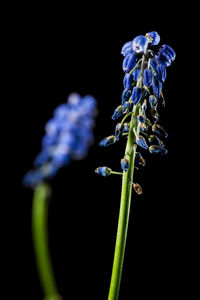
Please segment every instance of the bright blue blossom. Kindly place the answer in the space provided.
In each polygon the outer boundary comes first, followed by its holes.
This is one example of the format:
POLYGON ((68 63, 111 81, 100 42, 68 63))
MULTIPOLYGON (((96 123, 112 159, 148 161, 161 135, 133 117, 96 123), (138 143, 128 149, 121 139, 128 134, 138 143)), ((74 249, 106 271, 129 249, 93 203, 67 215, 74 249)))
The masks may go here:
POLYGON ((24 185, 28 187, 34 187, 41 182, 53 178, 61 167, 68 165, 72 159, 81 159, 86 156, 89 147, 93 141, 93 136, 92 129, 94 125, 94 118, 96 114, 96 108, 97 104, 95 98, 89 95, 82 98, 79 94, 73 93, 68 98, 68 102, 58 106, 54 111, 53 117, 45 124, 45 134, 42 140, 42 147, 41 151, 37 156, 34 162, 34 166, 36 169, 30 171, 24 176, 23 181, 24 185))
POLYGON ((141 35, 140 35, 135 38, 134 39, 132 43, 133 51, 135 51, 137 53, 142 53, 146 51, 148 44, 148 40, 145 36, 141 35))
POLYGON ((133 76, 132 73, 126 73, 124 77, 123 84, 125 89, 126 89, 130 90, 132 87, 133 80, 133 76))
POLYGON ((137 62, 137 58, 134 53, 130 53, 124 58, 123 63, 123 71, 126 72, 130 72, 135 66, 137 62))
POLYGON ((162 65, 158 65, 157 67, 156 74, 155 78, 161 82, 164 83, 164 82, 166 78, 166 68, 162 65))
POLYGON ((149 69, 144 69, 143 74, 143 83, 146 87, 150 88, 148 87, 151 87, 153 80, 153 74, 151 70, 149 69))
POLYGON ((131 99, 134 105, 135 105, 141 100, 142 96, 142 89, 138 87, 134 87, 133 90, 132 94, 132 98, 131 99))
POLYGON ((155 31, 153 31, 148 33, 147 32, 146 37, 148 38, 149 44, 150 42, 152 46, 157 45, 158 45, 160 41, 160 37, 158 33, 155 31))
POLYGON ((176 55, 173 49, 169 46, 165 44, 164 45, 163 44, 159 50, 159 52, 161 52, 165 55, 166 55, 171 59, 169 60, 174 61, 176 56, 176 55))
POLYGON ((126 56, 130 53, 134 53, 132 46, 132 41, 125 43, 123 47, 122 46, 121 54, 124 56, 126 56))

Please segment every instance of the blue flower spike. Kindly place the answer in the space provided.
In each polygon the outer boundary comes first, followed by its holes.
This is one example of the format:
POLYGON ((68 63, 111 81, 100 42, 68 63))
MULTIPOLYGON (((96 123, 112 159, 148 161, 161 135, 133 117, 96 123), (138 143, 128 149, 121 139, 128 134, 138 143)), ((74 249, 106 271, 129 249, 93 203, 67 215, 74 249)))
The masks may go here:
MULTIPOLYGON (((121 95, 121 105, 116 108, 112 117, 113 121, 122 115, 122 121, 115 126, 115 135, 105 138, 99 145, 106 146, 122 140, 126 142, 124 158, 121 159, 121 168, 124 172, 119 172, 111 171, 112 174, 120 175, 122 179, 121 201, 120 208, 115 253, 108 299, 118 299, 122 269, 124 253, 122 249, 125 249, 127 226, 129 220, 129 216, 131 200, 131 195, 133 188, 138 195, 142 195, 142 188, 138 183, 134 183, 133 179, 136 175, 134 169, 137 170, 142 166, 146 166, 146 162, 141 153, 137 151, 138 147, 142 153, 146 149, 149 153, 161 155, 168 154, 164 144, 160 138, 166 138, 167 134, 161 125, 158 124, 159 119, 158 108, 165 106, 165 100, 163 94, 163 89, 167 75, 166 68, 172 65, 176 55, 173 49, 169 46, 165 44, 160 46, 157 52, 152 48, 160 44, 160 36, 156 31, 146 32, 146 35, 139 35, 134 38, 123 45, 121 52, 123 56, 123 63, 122 67, 124 72, 123 85, 123 91, 121 95)), ((103 176, 107 176, 106 169, 101 168, 97 172, 103 176)))
POLYGON ((33 188, 40 183, 52 179, 56 174, 59 169, 69 164, 72 159, 83 159, 86 155, 90 146, 94 140, 92 130, 94 125, 94 121, 97 111, 97 103, 94 97, 88 95, 82 98, 79 94, 75 93, 69 95, 67 102, 58 106, 54 111, 53 117, 46 123, 45 128, 46 133, 42 139, 42 147, 41 151, 37 156, 34 162, 34 169, 26 173, 23 179, 23 184, 28 187, 33 188))

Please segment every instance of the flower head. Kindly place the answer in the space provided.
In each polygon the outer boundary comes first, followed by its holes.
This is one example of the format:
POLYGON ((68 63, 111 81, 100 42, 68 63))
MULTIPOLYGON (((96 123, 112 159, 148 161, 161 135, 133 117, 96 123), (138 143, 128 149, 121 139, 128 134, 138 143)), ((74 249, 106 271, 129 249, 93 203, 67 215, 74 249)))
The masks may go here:
POLYGON ((32 170, 26 173, 23 179, 24 186, 34 187, 41 182, 53 178, 61 167, 68 165, 72 159, 81 159, 86 156, 89 147, 93 141, 92 129, 94 125, 94 118, 96 114, 96 108, 97 104, 95 98, 89 95, 82 98, 79 94, 74 93, 69 95, 67 103, 59 105, 54 111, 53 117, 46 123, 45 128, 46 133, 42 139, 42 147, 41 151, 37 156, 34 162, 35 169, 32 170))

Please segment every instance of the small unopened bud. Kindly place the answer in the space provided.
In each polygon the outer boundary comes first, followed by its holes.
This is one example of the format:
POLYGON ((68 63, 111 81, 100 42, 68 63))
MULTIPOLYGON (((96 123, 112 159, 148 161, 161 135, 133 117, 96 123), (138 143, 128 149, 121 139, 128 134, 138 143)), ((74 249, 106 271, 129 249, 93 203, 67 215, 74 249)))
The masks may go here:
POLYGON ((110 175, 112 172, 113 171, 109 168, 105 166, 101 167, 99 167, 95 169, 95 173, 99 174, 100 175, 105 177, 110 175))
POLYGON ((167 133, 161 125, 155 124, 152 126, 152 131, 159 135, 160 136, 165 138, 169 135, 167 133))
POLYGON ((121 158, 121 167, 123 171, 127 172, 127 171, 129 167, 129 161, 127 159, 123 158, 122 160, 121 158))
POLYGON ((151 108, 156 109, 158 104, 158 100, 157 99, 154 95, 150 95, 148 99, 149 103, 151 108))
POLYGON ((103 139, 99 144, 99 146, 101 146, 105 147, 115 143, 117 139, 116 138, 114 135, 110 135, 112 136, 109 136, 103 139))
POLYGON ((112 116, 112 119, 115 120, 116 119, 123 114, 123 105, 121 105, 117 107, 114 112, 112 116))
POLYGON ((124 123, 122 126, 122 132, 124 133, 125 132, 129 132, 129 123, 124 123))
POLYGON ((142 194, 142 190, 141 186, 137 183, 134 183, 133 186, 134 189, 137 194, 140 195, 142 194))
POLYGON ((168 150, 163 147, 156 145, 151 145, 149 148, 149 152, 152 154, 161 154, 161 155, 169 153, 168 152, 168 150))
POLYGON ((145 139, 143 139, 145 138, 140 135, 137 135, 136 138, 136 144, 141 147, 145 149, 145 150, 148 149, 148 146, 145 139))
POLYGON ((147 165, 146 164, 146 161, 145 160, 139 151, 138 153, 137 151, 135 158, 136 165, 137 164, 143 166, 147 165))
POLYGON ((118 123, 115 128, 115 136, 117 140, 119 139, 122 133, 121 127, 121 123, 118 123))
POLYGON ((163 142, 156 136, 154 135, 150 135, 148 138, 149 143, 152 144, 156 144, 162 147, 164 147, 165 146, 163 142))
POLYGON ((151 108, 150 111, 152 117, 155 121, 155 122, 159 121, 159 115, 157 110, 153 108, 151 108))

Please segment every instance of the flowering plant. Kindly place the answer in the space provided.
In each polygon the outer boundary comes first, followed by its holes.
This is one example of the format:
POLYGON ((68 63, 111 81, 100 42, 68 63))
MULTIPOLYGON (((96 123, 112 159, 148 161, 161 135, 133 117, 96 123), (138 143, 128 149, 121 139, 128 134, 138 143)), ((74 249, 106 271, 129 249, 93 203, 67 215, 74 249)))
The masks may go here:
POLYGON ((123 116, 122 120, 116 125, 114 134, 103 139, 98 145, 106 147, 118 142, 123 136, 127 137, 127 141, 124 156, 121 160, 121 166, 122 172, 117 172, 106 166, 98 167, 95 171, 98 175, 107 176, 113 174, 122 176, 121 200, 116 241, 114 259, 108 300, 117 300, 119 295, 127 234, 128 225, 132 191, 133 187, 137 194, 142 194, 142 188, 138 183, 134 183, 133 179, 134 169, 147 164, 140 151, 147 150, 153 154, 167 154, 167 150, 161 138, 166 138, 167 134, 164 128, 159 124, 159 118, 158 109, 159 105, 165 106, 165 102, 162 89, 166 78, 166 67, 170 66, 175 58, 175 51, 169 46, 164 44, 159 49, 157 54, 150 47, 158 45, 160 41, 160 37, 158 33, 154 31, 146 34, 138 36, 123 45, 121 53, 124 57, 122 68, 125 73, 123 81, 124 88, 121 98, 121 103, 115 110, 112 116, 113 121, 123 116), (139 147, 139 151, 137 151, 137 147, 139 147))

